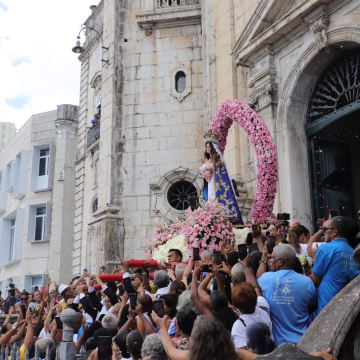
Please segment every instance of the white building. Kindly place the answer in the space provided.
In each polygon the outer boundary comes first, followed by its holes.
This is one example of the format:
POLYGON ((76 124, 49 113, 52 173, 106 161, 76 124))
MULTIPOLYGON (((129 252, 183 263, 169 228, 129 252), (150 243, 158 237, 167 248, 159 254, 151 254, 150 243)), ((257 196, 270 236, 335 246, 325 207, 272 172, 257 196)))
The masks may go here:
POLYGON ((7 143, 12 139, 16 132, 15 125, 14 123, 4 122, 0 122, 0 151, 4 148, 7 143))
POLYGON ((74 167, 76 155, 78 107, 73 105, 60 105, 56 111, 33 115, 2 150, 0 162, 0 288, 4 294, 7 284, 14 283, 20 289, 33 290, 35 286, 45 286, 48 274, 55 281, 68 281, 71 271, 73 234, 75 172, 67 167, 74 167), (58 182, 62 171, 64 182, 58 182))

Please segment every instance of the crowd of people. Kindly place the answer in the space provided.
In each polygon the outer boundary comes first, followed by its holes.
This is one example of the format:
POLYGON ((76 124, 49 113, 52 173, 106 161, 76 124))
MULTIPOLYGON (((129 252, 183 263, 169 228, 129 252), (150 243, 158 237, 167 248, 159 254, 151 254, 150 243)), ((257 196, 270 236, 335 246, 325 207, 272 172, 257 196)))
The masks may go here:
MULTIPOLYGON (((76 315, 73 325, 75 346, 78 353, 84 347, 88 360, 112 359, 146 360, 253 359, 260 355, 269 354, 282 344, 287 343, 297 344, 309 325, 338 292, 356 276, 360 273, 360 264, 355 263, 352 256, 359 229, 355 221, 339 216, 320 222, 320 229, 312 236, 307 228, 297 223, 293 224, 285 235, 279 223, 271 231, 277 245, 270 249, 267 239, 255 225, 252 230, 253 239, 247 250, 247 256, 241 260, 237 250, 225 242, 221 244, 220 262, 211 249, 204 251, 199 262, 195 262, 193 257, 187 263, 183 263, 183 254, 177 249, 169 250, 167 266, 153 269, 147 261, 142 268, 130 269, 129 261, 121 261, 121 266, 115 266, 112 273, 122 273, 123 281, 105 283, 100 279, 105 267, 100 268, 98 274, 90 274, 85 270, 81 276, 72 278, 69 284, 53 284, 49 277, 45 291, 21 292, 15 288, 15 305, 13 298, 3 299, 2 308, 8 315, 1 329, 0 344, 10 349, 16 342, 20 347, 20 358, 24 359, 26 347, 32 359, 36 343, 40 358, 45 358, 46 348, 50 349, 51 358, 55 359, 56 347, 62 340, 63 325, 60 319, 61 312, 71 308, 76 315), (18 314, 17 323, 10 325, 11 314, 18 314)), ((334 359, 329 348, 313 354, 326 359, 334 359)))

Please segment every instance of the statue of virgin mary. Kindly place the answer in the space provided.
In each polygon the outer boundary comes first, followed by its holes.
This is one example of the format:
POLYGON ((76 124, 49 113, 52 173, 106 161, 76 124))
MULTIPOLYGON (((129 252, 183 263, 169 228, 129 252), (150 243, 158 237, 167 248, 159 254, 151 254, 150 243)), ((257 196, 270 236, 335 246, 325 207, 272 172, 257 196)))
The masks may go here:
POLYGON ((229 177, 225 161, 218 147, 219 134, 211 130, 209 130, 204 136, 205 149, 204 156, 202 159, 203 164, 200 169, 204 178, 203 187, 203 199, 206 201, 215 200, 223 204, 228 212, 228 219, 232 222, 234 227, 244 227, 243 222, 239 208, 237 204, 235 192, 231 181, 229 177))

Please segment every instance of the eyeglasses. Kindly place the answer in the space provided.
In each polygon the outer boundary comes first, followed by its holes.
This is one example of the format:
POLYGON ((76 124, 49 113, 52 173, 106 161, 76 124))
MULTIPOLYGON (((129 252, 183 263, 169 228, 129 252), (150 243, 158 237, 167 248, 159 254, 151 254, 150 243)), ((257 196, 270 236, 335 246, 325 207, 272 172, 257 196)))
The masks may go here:
POLYGON ((327 230, 331 230, 335 229, 331 227, 320 226, 319 228, 324 231, 324 234, 327 230))
POLYGON ((28 301, 28 298, 22 298, 19 300, 24 301, 28 301))

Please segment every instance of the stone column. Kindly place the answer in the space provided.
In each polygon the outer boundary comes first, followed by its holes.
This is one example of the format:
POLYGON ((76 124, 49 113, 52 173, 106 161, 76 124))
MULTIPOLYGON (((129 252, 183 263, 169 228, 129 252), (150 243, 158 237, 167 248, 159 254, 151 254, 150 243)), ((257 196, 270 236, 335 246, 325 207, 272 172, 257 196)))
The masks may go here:
POLYGON ((75 164, 77 149, 78 107, 73 105, 58 105, 56 124, 57 132, 55 139, 55 157, 53 184, 53 192, 51 222, 51 234, 49 250, 49 275, 52 279, 67 283, 71 276, 74 230, 74 207, 75 187, 76 183, 75 176, 75 171, 68 169, 63 170, 64 166, 70 167, 75 170, 75 164), (62 171, 64 182, 57 182, 62 171))

